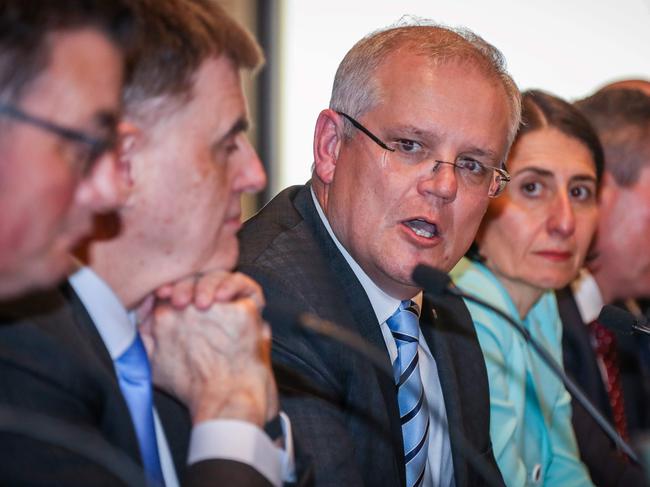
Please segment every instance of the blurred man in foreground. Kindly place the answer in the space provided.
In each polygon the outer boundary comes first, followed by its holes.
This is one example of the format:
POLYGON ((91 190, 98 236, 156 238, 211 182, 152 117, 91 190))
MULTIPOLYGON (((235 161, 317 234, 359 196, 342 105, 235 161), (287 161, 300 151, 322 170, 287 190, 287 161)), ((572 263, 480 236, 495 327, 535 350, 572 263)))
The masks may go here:
MULTIPOLYGON (((59 290, 25 298, 7 311, 13 313, 2 331, 7 345, 1 365, 6 403, 77 424, 96 433, 143 468, 149 485, 277 485, 294 479, 290 426, 286 416, 278 417, 277 393, 269 361, 270 334, 259 313, 264 303, 259 287, 253 281, 231 271, 239 255, 236 234, 239 227, 241 193, 261 190, 266 176, 244 132, 248 125, 245 101, 240 87, 240 68, 254 68, 263 60, 256 42, 215 3, 207 0, 133 0, 141 33, 132 75, 125 87, 119 162, 130 169, 129 194, 118 214, 117 236, 107 239, 113 221, 107 217, 101 221, 101 240, 91 243, 87 253, 89 266, 80 268, 59 290), (155 302, 155 290, 169 302, 155 302), (159 388, 152 403, 152 379, 159 388), (30 343, 15 354, 15 343, 30 343)), ((25 465, 35 462, 31 454, 13 456, 12 465, 3 464, 3 477, 25 483, 38 474, 65 484, 95 485, 114 482, 73 456, 3 440, 3 449, 34 452, 41 461, 36 474, 25 465)))
POLYGON ((120 202, 115 154, 116 132, 120 108, 120 92, 124 71, 125 50, 130 44, 131 18, 123 2, 86 2, 85 6, 78 0, 66 0, 56 3, 39 1, 1 0, 0 8, 0 300, 17 295, 31 288, 52 285, 64 276, 71 262, 67 255, 77 241, 89 232, 93 212, 109 210, 120 202))

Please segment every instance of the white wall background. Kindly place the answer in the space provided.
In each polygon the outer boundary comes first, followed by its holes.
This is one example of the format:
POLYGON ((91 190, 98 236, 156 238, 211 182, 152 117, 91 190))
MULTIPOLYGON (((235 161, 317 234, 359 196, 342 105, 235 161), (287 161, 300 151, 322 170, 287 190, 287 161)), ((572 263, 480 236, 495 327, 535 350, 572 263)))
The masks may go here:
POLYGON ((521 88, 542 88, 569 99, 581 98, 611 80, 634 77, 650 78, 650 0, 316 0, 285 0, 280 2, 280 39, 279 92, 274 94, 277 99, 277 145, 271 166, 271 197, 288 185, 304 183, 309 177, 312 160, 312 142, 314 123, 320 110, 327 107, 335 71, 343 56, 354 43, 370 31, 394 23, 405 13, 428 18, 447 25, 468 27, 499 48, 505 55, 511 73, 521 88))

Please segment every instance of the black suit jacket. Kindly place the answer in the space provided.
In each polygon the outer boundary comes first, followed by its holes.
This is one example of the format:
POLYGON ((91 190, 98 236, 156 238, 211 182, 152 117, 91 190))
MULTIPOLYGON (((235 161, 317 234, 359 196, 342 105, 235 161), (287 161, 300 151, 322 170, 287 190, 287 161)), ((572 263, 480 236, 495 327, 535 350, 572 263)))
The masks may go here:
MULTIPOLYGON (((605 417, 612 421, 612 412, 594 351, 591 345, 588 330, 580 315, 575 299, 569 287, 556 292, 563 329, 562 345, 565 370, 581 387, 589 398, 605 417)), ((623 459, 614 445, 586 411, 573 399, 573 423, 581 458, 588 468, 593 481, 600 486, 639 486, 646 485, 646 479, 642 470, 623 459)), ((647 387, 644 376, 639 366, 637 344, 632 337, 617 334, 622 383, 628 427, 632 431, 647 427, 648 397, 645 392, 647 387)))
MULTIPOLYGON (((35 294, 13 302, 0 304, 0 407, 10 407, 17 411, 40 413, 77 427, 117 450, 137 464, 141 465, 138 443, 127 406, 120 391, 110 356, 84 307, 70 286, 66 284, 59 289, 35 294)), ((86 458, 60 447, 30 437, 0 432, 0 482, 4 485, 55 485, 76 486, 121 485, 112 474, 86 458)), ((199 462, 189 467, 185 466, 191 423, 186 410, 169 396, 157 390, 155 399, 182 486, 224 485, 269 486, 268 480, 250 466, 227 460, 212 460, 199 462)))
MULTIPOLYGON (((290 415, 295 435, 313 459, 316 484, 320 486, 399 486, 405 483, 402 436, 394 380, 361 357, 333 340, 299 332, 289 323, 273 323, 273 359, 280 390, 282 406, 290 415)), ((371 304, 360 283, 324 227, 316 211, 308 186, 289 188, 276 197, 259 213, 245 224, 241 234, 241 269, 262 284, 269 304, 310 311, 361 335, 372 345, 386 352, 386 347, 371 304)), ((469 314, 461 300, 450 299, 433 311, 430 303, 424 302, 421 320, 421 328, 437 364, 449 423, 456 486, 482 485, 484 480, 467 464, 459 435, 463 435, 472 447, 471 455, 489 464, 501 481, 492 452, 489 434, 489 403, 487 377, 481 352, 469 314)), ((391 367, 387 352, 385 366, 391 367)))

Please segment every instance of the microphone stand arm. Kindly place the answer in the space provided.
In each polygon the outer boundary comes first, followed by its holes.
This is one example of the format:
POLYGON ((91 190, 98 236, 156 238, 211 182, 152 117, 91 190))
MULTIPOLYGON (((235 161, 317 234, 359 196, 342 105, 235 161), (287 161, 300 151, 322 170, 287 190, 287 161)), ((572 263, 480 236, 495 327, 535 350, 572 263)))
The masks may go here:
POLYGON ((587 411, 608 436, 617 446, 622 451, 631 459, 639 465, 638 457, 632 449, 622 438, 587 397, 579 387, 565 372, 561 365, 551 356, 549 352, 536 341, 532 339, 529 331, 504 312, 481 299, 475 296, 461 292, 453 288, 447 287, 448 292, 454 295, 474 302, 495 312, 510 323, 524 338, 527 343, 535 350, 542 359, 554 372, 562 381, 564 385, 570 393, 587 411))

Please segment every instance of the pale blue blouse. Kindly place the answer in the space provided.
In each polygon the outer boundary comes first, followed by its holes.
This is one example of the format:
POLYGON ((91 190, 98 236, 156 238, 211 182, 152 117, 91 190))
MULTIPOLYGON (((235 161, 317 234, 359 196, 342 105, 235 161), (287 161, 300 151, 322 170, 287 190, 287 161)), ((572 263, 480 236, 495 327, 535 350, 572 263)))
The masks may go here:
MULTIPOLYGON (((490 428, 495 458, 507 485, 516 487, 531 485, 566 487, 593 485, 585 466, 581 463, 571 422, 571 398, 561 382, 526 343, 521 335, 509 324, 495 313, 476 304, 465 300, 475 325, 486 363, 490 392, 490 428)), ((464 259, 452 271, 451 276, 457 286, 467 293, 480 297, 518 321, 561 363, 561 323, 554 293, 548 291, 535 303, 523 321, 519 317, 515 305, 505 289, 491 271, 482 264, 464 259)))

